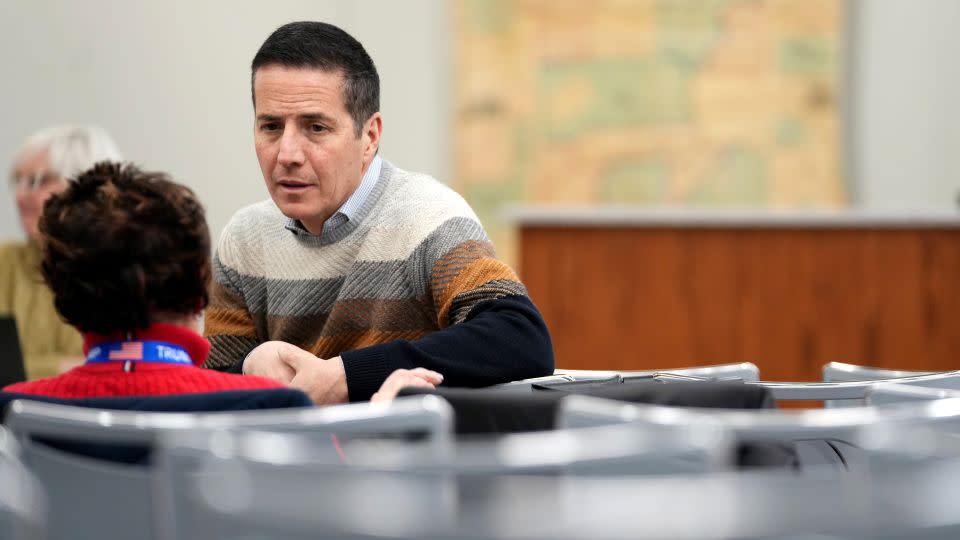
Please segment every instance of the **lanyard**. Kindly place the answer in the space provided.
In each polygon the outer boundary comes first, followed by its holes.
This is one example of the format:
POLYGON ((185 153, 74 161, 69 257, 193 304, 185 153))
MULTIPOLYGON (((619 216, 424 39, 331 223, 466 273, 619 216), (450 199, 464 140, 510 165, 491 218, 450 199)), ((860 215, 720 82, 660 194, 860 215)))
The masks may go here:
POLYGON ((130 362, 128 361, 163 363, 185 365, 193 365, 190 357, 185 348, 170 343, 158 341, 119 341, 102 343, 90 349, 86 360, 87 364, 101 363, 115 361, 130 362))

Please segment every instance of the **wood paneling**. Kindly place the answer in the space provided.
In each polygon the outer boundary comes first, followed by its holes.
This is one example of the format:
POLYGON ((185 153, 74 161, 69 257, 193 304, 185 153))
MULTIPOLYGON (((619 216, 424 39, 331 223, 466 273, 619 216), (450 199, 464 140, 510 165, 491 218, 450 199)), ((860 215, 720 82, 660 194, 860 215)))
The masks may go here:
POLYGON ((591 369, 644 369, 748 361, 758 364, 764 380, 819 380, 822 363, 837 361, 907 369, 960 370, 960 229, 758 228, 754 227, 668 228, 638 227, 523 227, 520 232, 521 276, 551 329, 559 367, 591 369))

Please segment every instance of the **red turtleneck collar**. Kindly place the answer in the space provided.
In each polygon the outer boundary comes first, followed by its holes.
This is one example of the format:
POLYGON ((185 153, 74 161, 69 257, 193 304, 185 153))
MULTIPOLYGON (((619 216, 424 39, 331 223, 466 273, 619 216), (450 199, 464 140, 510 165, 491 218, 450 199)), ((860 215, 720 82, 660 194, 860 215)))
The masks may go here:
MULTIPOLYGON (((182 326, 165 323, 154 323, 145 329, 136 331, 132 337, 136 340, 144 340, 168 342, 185 348, 194 365, 200 367, 205 361, 209 353, 211 345, 207 339, 192 330, 182 326)), ((123 334, 104 335, 93 333, 83 333, 84 343, 83 347, 84 355, 88 354, 90 349, 104 342, 121 341, 127 341, 127 336, 123 334)))

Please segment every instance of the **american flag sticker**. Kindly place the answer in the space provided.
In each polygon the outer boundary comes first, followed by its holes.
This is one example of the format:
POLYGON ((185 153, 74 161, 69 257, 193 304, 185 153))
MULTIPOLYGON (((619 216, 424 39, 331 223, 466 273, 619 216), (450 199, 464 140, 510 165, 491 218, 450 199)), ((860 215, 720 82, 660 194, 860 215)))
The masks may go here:
POLYGON ((123 361, 138 360, 143 360, 143 342, 123 342, 118 350, 112 350, 108 352, 108 360, 119 360, 123 361))

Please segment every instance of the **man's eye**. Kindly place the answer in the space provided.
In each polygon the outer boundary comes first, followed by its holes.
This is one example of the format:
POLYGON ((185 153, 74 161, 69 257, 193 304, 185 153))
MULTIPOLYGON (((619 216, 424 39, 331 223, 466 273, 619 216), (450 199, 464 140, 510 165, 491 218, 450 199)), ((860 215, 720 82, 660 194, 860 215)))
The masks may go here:
POLYGON ((318 124, 311 124, 310 127, 311 132, 318 133, 320 133, 326 130, 325 126, 318 124))
POLYGON ((276 131, 279 127, 277 123, 264 123, 266 124, 261 124, 261 130, 270 132, 271 131, 276 131))

